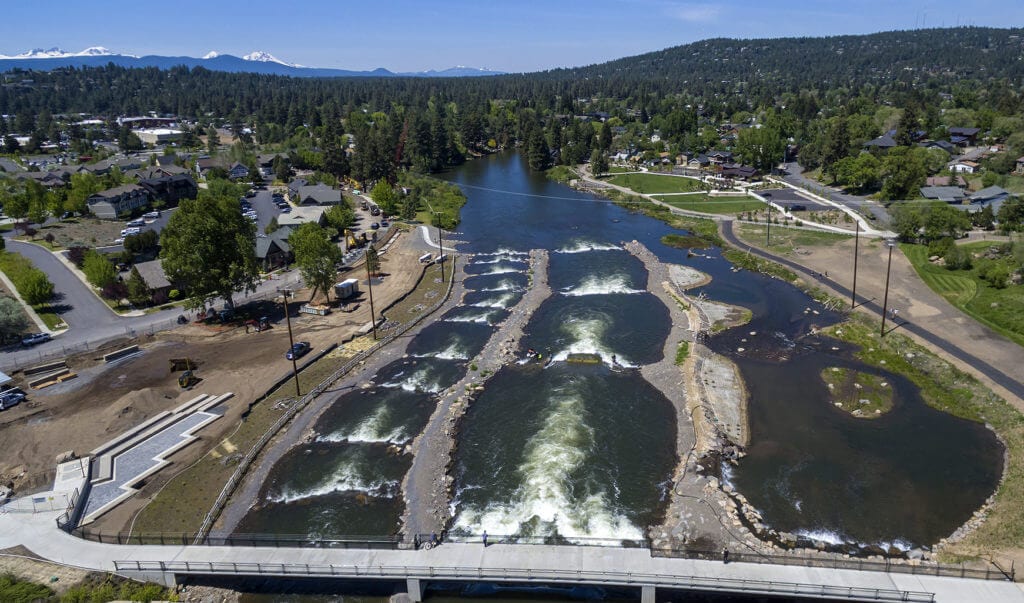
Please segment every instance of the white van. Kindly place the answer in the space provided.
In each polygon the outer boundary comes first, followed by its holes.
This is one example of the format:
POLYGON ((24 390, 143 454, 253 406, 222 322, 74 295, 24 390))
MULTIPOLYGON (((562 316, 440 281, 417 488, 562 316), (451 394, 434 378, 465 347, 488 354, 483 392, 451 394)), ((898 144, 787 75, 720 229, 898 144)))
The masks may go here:
POLYGON ((128 227, 141 227, 145 225, 144 219, 140 218, 133 220, 129 221, 126 225, 128 227))
POLYGON ((159 218, 161 214, 162 213, 158 210, 150 212, 144 214, 142 218, 147 219, 154 220, 159 218))

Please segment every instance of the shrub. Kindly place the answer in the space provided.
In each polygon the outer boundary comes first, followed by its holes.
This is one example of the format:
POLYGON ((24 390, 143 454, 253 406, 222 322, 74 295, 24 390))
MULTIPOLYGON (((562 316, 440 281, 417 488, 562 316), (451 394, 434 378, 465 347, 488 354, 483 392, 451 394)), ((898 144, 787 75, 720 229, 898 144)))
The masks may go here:
POLYGON ((955 242, 952 238, 947 236, 929 242, 928 247, 928 252, 929 256, 937 256, 944 257, 950 248, 955 246, 955 242))
POLYGON ((116 280, 105 285, 101 289, 101 295, 105 298, 116 301, 126 298, 128 294, 127 286, 123 283, 116 280))
POLYGON ((84 263, 86 255, 90 248, 83 246, 77 245, 69 248, 68 251, 68 259, 77 267, 81 269, 84 263))
POLYGON ((177 300, 181 297, 181 293, 179 290, 175 289, 171 289, 168 295, 169 299, 173 300, 177 300))
POLYGON ((1007 282, 1010 276, 1010 271, 1007 265, 1002 262, 992 262, 984 267, 980 274, 981 278, 994 288, 998 289, 1002 289, 1007 286, 1007 282))
POLYGON ((951 245, 945 252, 943 256, 946 268, 950 270, 969 270, 972 266, 972 258, 970 253, 955 245, 951 245))
POLYGON ((117 273, 115 268, 105 256, 94 250, 89 250, 86 255, 82 269, 90 283, 101 289, 117 279, 117 273))

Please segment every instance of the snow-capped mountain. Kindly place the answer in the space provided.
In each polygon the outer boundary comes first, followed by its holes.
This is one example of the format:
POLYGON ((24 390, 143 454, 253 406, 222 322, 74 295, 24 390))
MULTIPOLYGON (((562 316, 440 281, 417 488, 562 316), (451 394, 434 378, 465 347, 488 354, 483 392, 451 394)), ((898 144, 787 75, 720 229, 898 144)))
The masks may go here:
POLYGON ((258 62, 270 62, 292 67, 301 67, 303 66, 293 63, 289 63, 281 60, 269 53, 264 51, 255 51, 242 57, 244 60, 258 62))
POLYGON ((417 72, 394 72, 381 68, 359 71, 331 68, 311 68, 284 61, 265 51, 255 51, 242 57, 210 51, 201 58, 189 56, 167 56, 155 55, 137 56, 115 52, 101 46, 93 46, 78 52, 68 52, 58 47, 46 49, 38 48, 11 56, 0 54, 0 73, 15 69, 47 71, 64 67, 103 67, 110 63, 127 68, 156 67, 160 69, 169 69, 181 66, 192 68, 201 67, 208 70, 235 73, 253 73, 299 77, 463 77, 497 75, 501 72, 462 66, 443 70, 433 70, 417 72))
POLYGON ((122 55, 115 53, 104 47, 98 46, 87 48, 79 52, 68 52, 58 47, 54 47, 47 49, 38 48, 23 52, 12 56, 0 55, 0 59, 46 59, 76 57, 105 56, 133 56, 131 55, 122 55))

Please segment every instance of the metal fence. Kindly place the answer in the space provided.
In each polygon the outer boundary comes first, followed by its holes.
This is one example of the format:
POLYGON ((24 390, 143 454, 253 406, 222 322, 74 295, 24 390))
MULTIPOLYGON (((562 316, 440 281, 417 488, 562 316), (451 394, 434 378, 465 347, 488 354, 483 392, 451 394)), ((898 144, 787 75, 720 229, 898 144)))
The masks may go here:
MULTIPOLYGON (((357 536, 323 537, 300 534, 225 534, 211 533, 202 538, 198 544, 202 546, 289 548, 369 549, 390 550, 402 549, 402 539, 396 536, 357 536)), ((123 545, 176 545, 185 546, 197 544, 197 534, 190 532, 131 533, 127 532, 106 532, 84 528, 78 528, 70 532, 74 536, 97 543, 123 545)))
POLYGON ((374 345, 351 359, 290 407, 250 449, 226 483, 211 509, 206 516, 193 542, 200 545, 207 535, 226 504, 228 499, 240 483, 252 462, 256 459, 269 440, 275 436, 291 419, 338 380, 374 353, 411 329, 443 305, 450 296, 455 281, 454 277, 449 280, 448 287, 444 295, 429 309, 421 314, 414 320, 399 327, 386 335, 374 345))
POLYGON ((935 593, 892 589, 789 582, 708 576, 692 576, 640 572, 545 569, 525 569, 500 567, 420 566, 374 566, 285 563, 162 561, 114 561, 117 572, 162 573, 204 575, 246 575, 284 577, 333 577, 370 579, 471 580, 522 583, 552 583, 589 584, 611 586, 652 586, 677 589, 718 592, 839 598, 859 600, 933 602, 935 593))
POLYGON ((697 559, 762 564, 811 567, 865 571, 990 580, 1015 580, 1015 569, 1005 571, 997 566, 982 568, 970 568, 963 564, 957 565, 898 559, 875 560, 828 553, 809 555, 803 553, 783 554, 734 551, 694 549, 689 548, 673 549, 651 548, 652 557, 697 559))

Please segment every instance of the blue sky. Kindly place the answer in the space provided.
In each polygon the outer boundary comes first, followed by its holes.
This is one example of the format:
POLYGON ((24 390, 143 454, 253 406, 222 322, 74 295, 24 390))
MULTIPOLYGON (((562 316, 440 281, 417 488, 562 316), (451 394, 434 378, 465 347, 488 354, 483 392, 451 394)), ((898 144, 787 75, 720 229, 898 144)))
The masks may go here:
POLYGON ((58 46, 71 52, 98 45, 122 53, 201 56, 212 50, 240 56, 256 50, 267 51, 283 60, 309 66, 360 69, 383 67, 400 72, 465 65, 514 72, 590 64, 713 37, 750 38, 846 34, 966 24, 1005 27, 1024 27, 1024 3, 1019 0, 722 0, 710 1, 654 0, 517 1, 459 0, 354 2, 350 0, 204 0, 177 0, 161 3, 118 0, 23 2, 5 2, 0 32, 0 54, 15 54, 31 48, 58 46))

